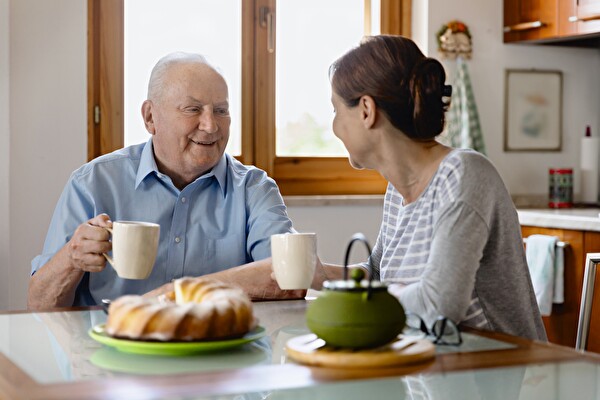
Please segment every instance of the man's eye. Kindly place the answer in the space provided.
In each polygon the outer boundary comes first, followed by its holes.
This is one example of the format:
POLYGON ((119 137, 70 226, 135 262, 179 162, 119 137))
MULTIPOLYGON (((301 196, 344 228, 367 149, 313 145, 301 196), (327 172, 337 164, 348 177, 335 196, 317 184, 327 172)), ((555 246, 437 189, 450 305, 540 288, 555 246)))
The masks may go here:
POLYGON ((229 115, 229 110, 224 108, 219 108, 215 109, 215 114, 223 116, 225 116, 229 115))
POLYGON ((188 112, 195 113, 199 111, 200 109, 197 107, 189 107, 185 108, 185 111, 188 112))

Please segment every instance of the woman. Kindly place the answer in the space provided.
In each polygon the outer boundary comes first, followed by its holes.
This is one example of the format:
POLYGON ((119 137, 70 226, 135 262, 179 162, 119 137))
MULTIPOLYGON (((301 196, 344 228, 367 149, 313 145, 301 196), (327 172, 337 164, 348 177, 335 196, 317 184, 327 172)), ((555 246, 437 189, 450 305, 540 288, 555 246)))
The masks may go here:
POLYGON ((446 316, 458 324, 546 341, 546 336, 533 290, 525 257, 517 214, 510 196, 499 175, 489 160, 475 151, 447 147, 434 139, 442 132, 451 88, 445 85, 445 71, 437 60, 425 57, 412 41, 404 37, 383 35, 369 38, 333 63, 330 70, 334 111, 333 131, 348 149, 351 165, 356 168, 376 169, 389 182, 385 196, 383 219, 378 238, 370 258, 375 274, 383 281, 390 283, 390 291, 399 298, 405 309, 421 316, 429 326, 438 316, 446 316))

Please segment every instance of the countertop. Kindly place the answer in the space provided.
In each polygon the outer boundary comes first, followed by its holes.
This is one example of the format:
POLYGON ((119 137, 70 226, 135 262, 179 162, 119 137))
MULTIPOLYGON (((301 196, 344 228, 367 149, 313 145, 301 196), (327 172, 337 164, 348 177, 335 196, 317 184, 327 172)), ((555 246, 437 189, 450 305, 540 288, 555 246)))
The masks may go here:
POLYGON ((517 209, 520 225, 543 227, 589 231, 600 231, 600 208, 581 208, 559 209, 517 209))

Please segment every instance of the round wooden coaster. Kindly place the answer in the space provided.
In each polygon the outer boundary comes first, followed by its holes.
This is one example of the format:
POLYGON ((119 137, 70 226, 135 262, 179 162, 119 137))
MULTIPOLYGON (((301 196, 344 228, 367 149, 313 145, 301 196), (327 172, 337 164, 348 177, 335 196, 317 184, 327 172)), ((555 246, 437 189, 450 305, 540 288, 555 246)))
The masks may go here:
POLYGON ((326 345, 325 341, 319 338, 313 333, 291 338, 286 344, 286 350, 289 356, 296 361, 304 364, 329 367, 346 368, 385 367, 422 362, 435 357, 435 347, 429 340, 418 338, 400 338, 386 345, 377 348, 356 350, 331 347, 326 345))

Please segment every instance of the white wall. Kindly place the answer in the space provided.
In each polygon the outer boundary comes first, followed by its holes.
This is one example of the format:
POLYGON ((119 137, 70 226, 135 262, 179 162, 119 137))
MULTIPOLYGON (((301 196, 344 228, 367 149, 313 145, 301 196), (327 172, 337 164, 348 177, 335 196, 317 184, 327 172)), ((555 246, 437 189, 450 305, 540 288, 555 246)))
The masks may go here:
MULTIPOLYGON (((296 229, 301 232, 316 232, 318 240, 318 253, 322 261, 342 265, 347 244, 354 233, 363 232, 369 240, 371 246, 374 246, 382 216, 382 205, 339 205, 337 206, 289 206, 288 211, 296 229)), ((367 254, 365 248, 357 244, 352 250, 351 263, 365 261, 367 254)))
MULTIPOLYGON (((495 164, 512 194, 535 194, 546 195, 548 191, 548 167, 573 167, 575 171, 575 193, 579 193, 579 167, 580 139, 584 134, 586 125, 591 125, 594 136, 600 136, 600 81, 598 77, 600 70, 600 50, 590 49, 518 44, 502 44, 503 0, 428 0, 429 4, 427 20, 429 39, 427 51, 430 56, 437 57, 437 45, 434 34, 445 23, 456 18, 467 24, 473 37, 473 58, 468 64, 485 140, 488 155, 495 164), (541 69, 560 70, 563 74, 563 142, 561 152, 525 153, 503 152, 504 69, 525 69, 541 69)), ((452 74, 454 63, 446 61, 445 65, 452 74)), ((448 77, 451 83, 453 74, 448 77)))
MULTIPOLYGON (((8 25, 9 20, 8 15, 8 0, 0 0, 0 221, 3 221, 0 225, 0 309, 5 308, 9 301, 10 295, 8 290, 9 274, 8 264, 9 256, 9 237, 7 228, 10 224, 9 217, 8 191, 9 185, 9 131, 8 100, 9 90, 8 67, 9 63, 8 34, 9 30, 8 25)), ((9 341, 9 326, 6 324, 0 324, 0 347, 6 346, 9 341)))
MULTIPOLYGON (((0 0, 0 217, 3 223, 0 227, 0 309, 17 309, 25 307, 27 285, 31 259, 41 251, 44 238, 55 203, 71 171, 83 163, 86 157, 86 2, 79 0, 0 0)), ((419 14, 428 14, 425 27, 414 26, 419 32, 428 32, 428 53, 436 55, 434 35, 441 24, 458 17, 468 24, 474 36, 474 57, 469 65, 489 155, 497 166, 511 191, 520 194, 545 194, 547 190, 547 167, 560 165, 577 167, 580 137, 586 124, 591 124, 595 134, 599 134, 600 81, 597 77, 600 65, 600 54, 595 50, 532 46, 506 45, 502 44, 502 0, 429 0, 419 14), (533 68, 562 69, 564 80, 564 115, 563 151, 558 153, 504 153, 502 149, 503 84, 505 68, 533 68)), ((381 218, 380 206, 291 206, 289 212, 298 230, 318 232, 320 255, 325 261, 341 263, 345 246, 352 233, 362 230, 374 243, 381 218)))
MULTIPOLYGON (((72 171, 86 160, 87 142, 87 101, 86 82, 87 10, 85 0, 8 0, 9 28, 8 32, 9 60, 9 81, 10 161, 8 169, 10 176, 9 191, 9 225, 2 225, 3 235, 9 235, 10 256, 2 259, 0 267, 3 274, 8 274, 8 279, 0 282, 0 293, 10 293, 10 298, 0 303, 0 308, 24 308, 31 260, 41 249, 52 211, 64 184, 72 171)), ((1 80, 6 80, 6 69, 0 69, 1 80)), ((1 188, 3 197, 7 192, 1 188)))

